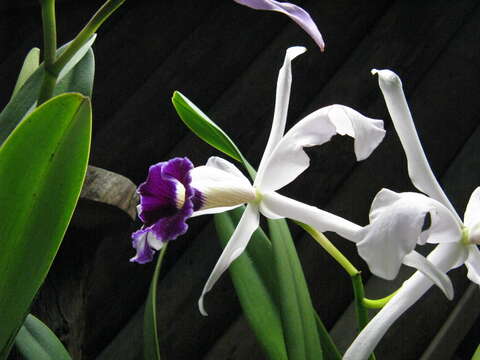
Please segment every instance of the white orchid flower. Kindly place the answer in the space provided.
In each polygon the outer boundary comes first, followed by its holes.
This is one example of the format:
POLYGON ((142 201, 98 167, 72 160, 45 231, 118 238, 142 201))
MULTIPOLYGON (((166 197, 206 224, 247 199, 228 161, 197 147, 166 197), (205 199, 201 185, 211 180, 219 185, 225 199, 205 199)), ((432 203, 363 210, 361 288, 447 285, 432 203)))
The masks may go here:
POLYGON ((146 182, 139 187, 141 202, 139 207, 140 217, 145 224, 143 228, 133 234, 133 245, 137 250, 137 255, 131 260, 142 263, 152 260, 154 250, 159 250, 163 243, 182 234, 187 230, 186 219, 192 216, 216 213, 247 204, 245 211, 206 283, 199 301, 199 307, 202 314, 206 315, 202 299, 235 259, 243 253, 253 232, 258 228, 260 213, 269 218, 288 218, 308 224, 319 231, 333 231, 347 238, 352 237, 362 228, 340 217, 281 195, 277 191, 291 182, 309 167, 309 158, 302 148, 323 144, 336 134, 352 136, 355 140, 354 147, 357 160, 362 160, 369 156, 384 137, 383 121, 368 118, 348 107, 340 105, 333 105, 319 109, 302 119, 285 134, 286 121, 291 87, 291 61, 307 50, 303 47, 292 47, 287 50, 284 63, 279 73, 273 122, 267 145, 259 166, 257 175, 253 185, 232 163, 217 157, 210 158, 205 166, 194 167, 189 160, 177 158, 152 166, 146 182))
MULTIPOLYGON (((390 277, 395 277, 402 260, 411 253, 417 244, 434 243, 439 244, 427 258, 434 271, 444 273, 465 263, 468 270, 468 279, 480 285, 480 254, 477 246, 480 242, 480 187, 471 194, 462 222, 432 172, 422 148, 404 95, 399 77, 390 70, 373 70, 372 73, 378 74, 379 84, 395 127, 407 157, 409 175, 415 187, 424 193, 397 193, 383 188, 375 197, 370 215, 371 223, 360 232, 358 245, 361 256, 367 261, 372 272, 380 273, 390 277)), ((399 291, 362 331, 345 354, 344 359, 366 359, 394 321, 419 299, 432 285, 432 281, 418 272, 403 284, 399 291)), ((423 261, 417 267, 422 271, 423 261)))

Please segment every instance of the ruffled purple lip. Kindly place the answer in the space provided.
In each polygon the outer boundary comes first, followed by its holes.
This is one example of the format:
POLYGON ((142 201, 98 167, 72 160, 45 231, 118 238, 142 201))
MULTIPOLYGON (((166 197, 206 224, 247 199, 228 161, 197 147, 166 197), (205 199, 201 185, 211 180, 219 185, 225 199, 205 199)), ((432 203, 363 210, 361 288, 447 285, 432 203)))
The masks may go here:
POLYGON ((191 187, 191 179, 190 172, 193 168, 191 161, 186 158, 174 158, 166 162, 160 162, 150 167, 147 179, 137 190, 140 196, 139 217, 144 224, 142 228, 132 234, 132 245, 137 251, 136 256, 129 261, 141 263, 146 263, 152 260, 155 250, 159 250, 165 242, 175 239, 186 232, 188 228, 186 221, 202 204, 202 197, 199 191, 191 187), (176 207, 179 202, 178 197, 183 195, 178 192, 178 183, 184 186, 185 191, 183 204, 181 208, 176 207))

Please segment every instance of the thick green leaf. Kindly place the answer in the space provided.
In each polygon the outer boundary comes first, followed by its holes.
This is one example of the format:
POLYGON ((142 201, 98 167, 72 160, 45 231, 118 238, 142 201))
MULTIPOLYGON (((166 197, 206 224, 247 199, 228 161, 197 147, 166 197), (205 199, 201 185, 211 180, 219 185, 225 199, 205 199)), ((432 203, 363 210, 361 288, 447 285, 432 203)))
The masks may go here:
POLYGON ((173 105, 181 119, 191 131, 203 140, 217 149, 240 162, 243 160, 243 157, 238 149, 231 139, 226 134, 226 133, 204 114, 200 109, 181 93, 177 91, 175 91, 172 98, 173 105))
POLYGON ((59 247, 73 212, 80 193, 87 167, 91 133, 91 108, 89 99, 79 94, 64 94, 52 99, 39 107, 22 122, 0 148, 0 310, 0 360, 6 357, 17 332, 20 328, 36 293, 45 278, 59 247))
POLYGON ((277 277, 277 295, 283 326, 288 356, 289 360, 318 360, 323 358, 321 345, 313 307, 302 269, 288 227, 285 220, 270 220, 269 218, 268 222, 272 244, 274 263, 274 271, 277 277))
POLYGON ((161 267, 168 243, 165 243, 158 257, 153 277, 150 285, 146 303, 145 305, 144 322, 144 330, 143 334, 144 342, 144 360, 160 360, 160 350, 156 311, 157 301, 157 286, 161 267))
POLYGON ((33 315, 29 314, 17 335, 15 341, 15 345, 25 360, 71 360, 71 357, 63 345, 53 332, 41 321, 33 315))
MULTIPOLYGON (((24 83, 0 114, 0 145, 4 142, 7 137, 24 117, 35 108, 40 91, 44 75, 44 67, 42 63, 24 83)), ((84 95, 91 96, 91 88, 93 81, 93 75, 94 67, 92 66, 93 56, 90 48, 92 39, 79 50, 77 54, 66 66, 69 71, 59 76, 58 80, 58 84, 64 92, 80 92, 84 95), (85 56, 90 57, 83 61, 85 56), (91 85, 85 85, 89 81, 91 85), (78 83, 72 80, 75 79, 78 83)), ((57 54, 62 53, 68 44, 58 50, 57 54)), ((54 93, 58 94, 58 90, 54 93)))
POLYGON ((35 47, 30 50, 25 59, 20 72, 12 94, 12 98, 13 98, 26 81, 33 73, 39 66, 40 60, 40 49, 35 47))
MULTIPOLYGON (((274 277, 271 266, 273 262, 271 244, 263 231, 259 228, 254 234, 245 252, 228 268, 245 315, 258 341, 263 348, 268 358, 273 360, 288 359, 285 346, 280 315, 272 295, 274 277)), ((214 218, 217 231, 222 247, 226 245, 240 219, 244 209, 238 208, 228 212, 216 214, 214 218)))

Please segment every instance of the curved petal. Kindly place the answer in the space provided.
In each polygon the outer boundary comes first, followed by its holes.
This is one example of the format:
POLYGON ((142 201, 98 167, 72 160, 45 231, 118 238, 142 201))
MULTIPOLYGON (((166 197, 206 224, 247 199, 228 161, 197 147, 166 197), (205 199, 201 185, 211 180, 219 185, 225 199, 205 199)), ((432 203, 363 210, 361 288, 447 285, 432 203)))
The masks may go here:
POLYGON ((417 243, 422 244, 426 242, 457 242, 461 233, 460 229, 448 210, 440 203, 422 194, 414 193, 396 193, 387 189, 383 189, 375 196, 370 212, 370 223, 357 233, 357 245, 359 254, 367 263, 372 273, 380 277, 390 280, 395 278, 406 255, 413 251, 417 243), (425 229, 425 222, 427 218, 427 214, 431 215, 429 227, 425 229))
POLYGON ((240 256, 245 249, 254 231, 258 228, 259 222, 259 214, 258 209, 254 204, 249 204, 246 208, 235 230, 217 262, 205 285, 198 303, 201 314, 205 316, 207 315, 204 306, 203 300, 206 293, 209 292, 220 277, 227 269, 234 260, 240 256))
POLYGON ((275 105, 274 115, 271 129, 268 141, 258 169, 257 176, 262 177, 266 161, 275 147, 284 135, 287 117, 289 102, 292 79, 291 64, 292 60, 306 51, 306 48, 297 46, 287 49, 283 66, 282 67, 279 72, 277 83, 275 105))
POLYGON ((477 245, 473 244, 468 246, 468 256, 465 262, 465 264, 468 270, 467 277, 473 282, 480 285, 480 252, 477 245))
POLYGON ((480 222, 480 187, 477 187, 472 193, 466 208, 464 216, 464 223, 468 228, 472 228, 480 222))
POLYGON ((414 186, 421 191, 440 202, 450 210, 456 218, 458 223, 461 224, 461 220, 440 186, 433 173, 428 162, 417 134, 411 114, 403 92, 401 80, 395 73, 389 70, 379 70, 373 69, 371 74, 378 74, 379 84, 391 117, 405 152, 407 158, 409 175, 414 186))
POLYGON ((444 273, 439 270, 439 269, 423 256, 415 251, 413 251, 406 255, 403 260, 403 264, 417 269, 425 275, 441 289, 449 300, 453 300, 454 292, 453 285, 449 277, 444 273))
POLYGON ((320 32, 308 13, 303 9, 293 4, 271 0, 233 0, 242 5, 244 5, 257 10, 268 10, 282 13, 290 17, 295 22, 305 31, 309 34, 319 47, 321 51, 324 51, 325 45, 324 41, 320 32))
POLYGON ((248 178, 232 163, 224 159, 219 157, 213 156, 208 159, 205 166, 210 168, 214 168, 228 173, 232 175, 237 178, 237 180, 243 183, 247 186, 251 184, 248 178))
POLYGON ((147 229, 141 229, 137 231, 132 234, 132 247, 136 249, 136 255, 130 259, 130 262, 136 262, 140 264, 144 264, 150 262, 153 258, 154 250, 158 250, 163 246, 163 242, 154 235, 148 227, 147 229))
MULTIPOLYGON (((366 360, 371 353, 393 323, 405 312, 422 297, 425 292, 434 284, 420 272, 416 272, 413 276, 404 283, 397 293, 366 326, 357 337, 344 355, 343 360, 366 360)), ((427 258, 430 262, 442 272, 447 272, 453 265, 457 263, 462 246, 457 243, 444 243, 437 246, 430 254, 427 258)))
POLYGON ((263 215, 270 218, 287 218, 307 224, 311 226, 320 232, 332 231, 349 240, 354 241, 356 235, 362 228, 356 224, 333 214, 297 201, 274 192, 262 193, 262 200, 260 204, 260 210, 263 215))
POLYGON ((257 178, 256 183, 261 190, 268 191, 275 191, 288 184, 309 167, 309 158, 302 148, 320 145, 328 141, 337 133, 342 135, 346 134, 355 137, 355 149, 358 160, 363 159, 368 156, 384 137, 383 122, 365 117, 351 108, 340 105, 333 105, 319 109, 300 121, 287 132, 267 159, 265 164, 263 177, 257 178))

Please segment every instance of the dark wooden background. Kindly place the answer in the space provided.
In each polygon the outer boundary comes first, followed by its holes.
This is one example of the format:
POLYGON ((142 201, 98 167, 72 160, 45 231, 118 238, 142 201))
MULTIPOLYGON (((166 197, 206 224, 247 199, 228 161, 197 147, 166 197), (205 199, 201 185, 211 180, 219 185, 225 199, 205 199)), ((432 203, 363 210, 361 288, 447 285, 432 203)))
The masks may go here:
MULTIPOLYGON (((271 124, 276 79, 287 46, 304 45, 310 50, 294 61, 292 93, 288 126, 319 107, 335 103, 351 106, 368 116, 384 119, 388 136, 370 158, 356 164, 350 139, 336 137, 330 144, 311 150, 312 167, 282 192, 365 225, 371 201, 383 186, 399 192, 413 190, 407 175, 405 159, 375 79, 370 74, 370 68, 391 68, 401 76, 422 143, 432 166, 461 215, 473 189, 480 183, 480 100, 480 8, 477 1, 359 1, 295 1, 309 11, 325 37, 327 47, 323 55, 306 34, 280 14, 252 11, 229 0, 177 1, 129 0, 100 30, 95 46, 96 74, 94 93, 94 130, 91 164, 125 175, 137 184, 144 180, 149 165, 176 156, 188 156, 197 164, 203 164, 209 156, 219 154, 186 130, 169 102, 173 91, 179 89, 215 120, 235 141, 253 164, 258 164, 271 124)), ((140 225, 121 218, 89 229, 70 228, 51 273, 31 310, 50 325, 66 344, 75 359, 141 359, 141 335, 142 307, 154 266, 128 263, 134 252, 130 246, 130 233, 140 225)), ((163 359, 264 359, 243 317, 228 275, 224 276, 205 301, 210 317, 200 316, 196 303, 202 288, 221 251, 209 216, 190 220, 190 232, 170 245, 159 288, 159 322, 163 359)), ((376 353, 382 359, 464 359, 468 358, 480 340, 480 326, 474 323, 478 313, 478 289, 468 292, 464 268, 453 271, 456 299, 450 303, 434 288, 385 336, 376 353)), ((350 305, 352 294, 349 279, 317 245, 291 225, 316 308, 343 348, 349 344, 353 319, 350 305)), ((41 47, 41 28, 39 6, 35 0, 0 1, 0 107, 7 102, 24 56, 32 46, 41 47)), ((101 4, 102 0, 57 0, 59 43, 68 42, 101 4)), ((352 244, 332 234, 330 238, 364 271, 365 280, 370 276, 352 244)), ((376 297, 382 287, 393 289, 409 274, 408 270, 392 284, 369 278, 367 293, 376 297)))

